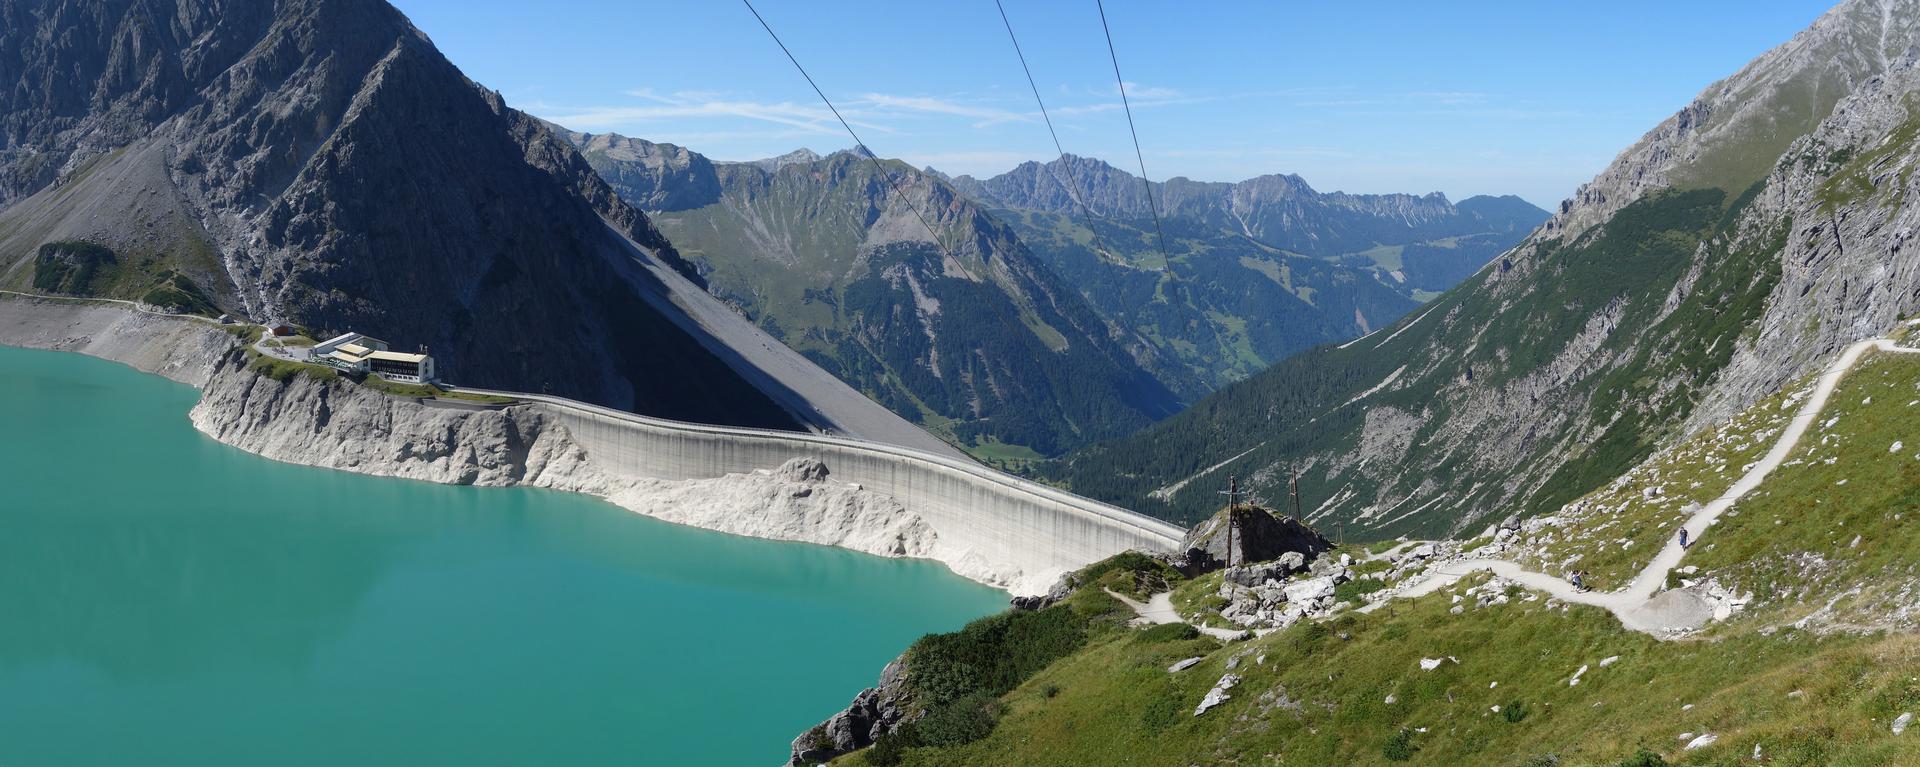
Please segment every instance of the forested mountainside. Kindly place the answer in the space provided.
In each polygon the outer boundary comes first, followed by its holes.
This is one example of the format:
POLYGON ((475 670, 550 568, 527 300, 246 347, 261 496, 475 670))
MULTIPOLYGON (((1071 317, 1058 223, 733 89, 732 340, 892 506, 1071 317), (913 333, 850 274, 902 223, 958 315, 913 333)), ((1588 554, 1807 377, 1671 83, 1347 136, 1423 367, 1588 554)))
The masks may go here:
POLYGON ((1850 0, 1822 16, 1813 26, 1706 91, 1631 147, 1527 240, 1457 288, 1392 326, 1347 344, 1320 347, 1222 391, 1149 430, 1079 452, 1049 469, 1074 490, 1173 518, 1190 519, 1218 502, 1212 491, 1236 474, 1270 497, 1284 496, 1284 476, 1297 467, 1311 519, 1368 537, 1463 531, 1511 513, 1551 511, 1623 473, 1659 448, 1731 415, 1856 339, 1880 334, 1920 306, 1920 254, 1904 246, 1920 216, 1910 205, 1920 91, 1914 60, 1920 5, 1912 0, 1850 0))
POLYGON ((1140 179, 1097 159, 1068 156, 1045 164, 1029 162, 993 178, 956 177, 953 183, 1013 226, 1030 248, 1110 322, 1152 343, 1160 377, 1185 394, 1204 393, 1238 380, 1310 346, 1359 336, 1388 324, 1462 280, 1524 237, 1549 214, 1516 197, 1473 197, 1453 205, 1442 195, 1361 195, 1317 192, 1296 175, 1270 175, 1230 184, 1175 179, 1151 185, 1164 219, 1157 228, 1140 179))
POLYGON ((1151 373, 1151 345, 1109 325, 1026 248, 1014 231, 938 177, 890 160, 883 165, 899 186, 882 176, 864 151, 843 151, 824 157, 803 151, 754 163, 715 163, 689 149, 620 136, 568 133, 568 137, 623 197, 645 208, 704 277, 710 289, 778 338, 895 411, 987 458, 1034 458, 1134 431, 1179 409, 1179 398, 1151 373), (937 244, 919 215, 939 233, 937 244))
POLYGON ((469 385, 542 390, 672 417, 732 424, 792 426, 794 419, 716 355, 717 344, 677 325, 657 279, 645 266, 678 264, 674 250, 642 213, 620 200, 568 143, 462 75, 402 14, 381 0, 0 0, 0 179, 0 288, 122 298, 210 314, 229 311, 260 321, 289 321, 323 333, 353 328, 404 347, 430 346, 446 374, 469 385))

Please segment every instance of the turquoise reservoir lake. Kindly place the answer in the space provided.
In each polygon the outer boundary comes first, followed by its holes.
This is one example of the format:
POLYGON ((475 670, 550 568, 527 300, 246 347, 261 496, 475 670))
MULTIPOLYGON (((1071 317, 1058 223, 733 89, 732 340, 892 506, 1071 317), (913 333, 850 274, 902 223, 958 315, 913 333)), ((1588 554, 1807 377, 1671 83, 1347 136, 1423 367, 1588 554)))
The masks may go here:
POLYGON ((1002 609, 1006 597, 930 562, 891 560, 824 547, 740 538, 662 523, 587 497, 539 490, 454 487, 280 464, 219 444, 193 430, 186 417, 196 390, 83 355, 0 348, 0 765, 680 764, 769 766, 782 762, 791 737, 841 707, 914 639, 1002 609))

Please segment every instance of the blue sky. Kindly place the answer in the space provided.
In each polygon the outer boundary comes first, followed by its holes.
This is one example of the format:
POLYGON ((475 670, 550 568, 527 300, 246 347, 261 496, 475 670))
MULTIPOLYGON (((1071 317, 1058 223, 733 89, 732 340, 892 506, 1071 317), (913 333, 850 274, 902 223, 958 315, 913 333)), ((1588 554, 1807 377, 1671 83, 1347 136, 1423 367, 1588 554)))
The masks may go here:
MULTIPOLYGON (((1108 0, 1107 11, 1151 178, 1236 180, 1267 173, 1298 173, 1322 191, 1515 194, 1550 209, 1637 138, 1710 84, 1807 26, 1829 3, 1803 0, 1572 3, 1252 2, 1108 0)), ((395 0, 468 76, 503 93, 511 105, 579 130, 618 133, 684 145, 716 159, 743 161, 804 147, 826 152, 852 143, 746 9, 736 0, 581 0, 534 4, 521 0, 395 0)), ((754 3, 877 153, 958 174, 992 175, 1028 159, 1050 159, 1055 153, 992 0, 925 2, 758 0, 754 3)), ((1067 150, 1137 170, 1094 0, 1003 0, 1067 150)))

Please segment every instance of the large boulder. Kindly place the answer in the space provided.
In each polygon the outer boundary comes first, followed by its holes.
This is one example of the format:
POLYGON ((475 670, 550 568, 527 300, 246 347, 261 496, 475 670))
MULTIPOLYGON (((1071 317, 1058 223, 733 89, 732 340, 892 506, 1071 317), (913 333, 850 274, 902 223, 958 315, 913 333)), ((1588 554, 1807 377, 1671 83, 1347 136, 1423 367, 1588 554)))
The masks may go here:
POLYGON ((1289 560, 1290 569, 1295 569, 1334 547, 1332 543, 1303 523, 1274 515, 1259 506, 1242 505, 1232 509, 1233 528, 1229 528, 1229 511, 1224 510, 1192 528, 1183 543, 1179 569, 1190 576, 1223 568, 1227 564, 1231 545, 1231 561, 1235 566, 1275 561, 1290 553, 1299 555, 1299 561, 1289 560))

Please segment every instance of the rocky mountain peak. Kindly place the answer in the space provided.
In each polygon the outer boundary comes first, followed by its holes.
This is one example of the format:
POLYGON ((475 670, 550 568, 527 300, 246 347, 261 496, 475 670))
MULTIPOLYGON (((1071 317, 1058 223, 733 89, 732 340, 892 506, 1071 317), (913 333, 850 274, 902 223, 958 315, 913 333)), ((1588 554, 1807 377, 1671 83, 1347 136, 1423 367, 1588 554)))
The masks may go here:
MULTIPOLYGON (((286 0, 270 3, 217 0, 0 0, 0 58, 15 83, 0 94, 0 275, 22 280, 39 245, 53 240, 102 243, 153 273, 126 276, 107 295, 139 299, 155 285, 203 293, 223 311, 303 325, 317 332, 358 330, 407 346, 430 345, 447 375, 469 385, 539 390, 681 418, 788 426, 794 421, 702 344, 720 345, 668 304, 655 267, 679 268, 683 262, 642 213, 619 199, 566 140, 462 75, 403 14, 381 0, 286 0), (681 382, 651 374, 663 364, 688 366, 681 382)), ((607 150, 639 154, 647 147, 608 140, 607 150)))
POLYGON ((802 148, 774 157, 755 160, 748 163, 767 171, 775 171, 788 165, 814 163, 822 159, 821 155, 807 148, 802 148))
POLYGON ((1716 187, 1735 195, 1764 178, 1793 140, 1808 133, 1828 117, 1839 100, 1904 57, 1920 42, 1920 0, 1845 0, 1789 40, 1762 55, 1731 76, 1705 88, 1692 102, 1649 132, 1564 203, 1542 234, 1571 240, 1652 189, 1716 187))

